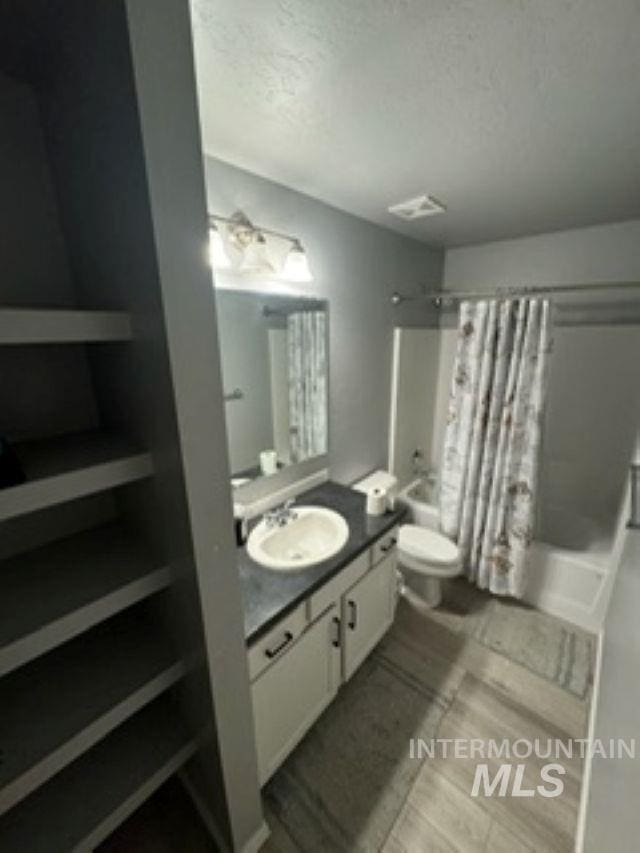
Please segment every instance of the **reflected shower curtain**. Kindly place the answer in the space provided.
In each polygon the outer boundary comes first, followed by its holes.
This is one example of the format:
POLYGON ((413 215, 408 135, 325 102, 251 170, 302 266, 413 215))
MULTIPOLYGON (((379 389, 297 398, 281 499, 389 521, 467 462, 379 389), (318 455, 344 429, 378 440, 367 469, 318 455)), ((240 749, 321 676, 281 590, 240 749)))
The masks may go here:
POLYGON ((326 357, 326 313, 322 311, 299 311, 287 316, 287 349, 288 353, 290 441, 292 461, 301 461, 327 452, 327 380, 326 357))
POLYGON ((442 531, 458 542, 469 579, 494 593, 522 597, 526 583, 527 555, 533 536, 539 455, 546 384, 546 370, 550 345, 550 306, 548 300, 525 299, 502 301, 462 302, 460 306, 457 351, 450 391, 440 495, 442 531))

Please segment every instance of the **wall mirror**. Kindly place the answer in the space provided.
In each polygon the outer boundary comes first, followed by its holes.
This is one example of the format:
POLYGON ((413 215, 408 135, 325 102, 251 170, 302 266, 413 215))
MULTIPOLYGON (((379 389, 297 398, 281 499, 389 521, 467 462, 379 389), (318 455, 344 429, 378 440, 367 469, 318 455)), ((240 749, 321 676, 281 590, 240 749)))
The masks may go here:
POLYGON ((238 489, 261 478, 272 476, 326 454, 328 450, 328 305, 326 301, 303 297, 220 289, 217 293, 217 307, 229 456, 233 488, 238 489))

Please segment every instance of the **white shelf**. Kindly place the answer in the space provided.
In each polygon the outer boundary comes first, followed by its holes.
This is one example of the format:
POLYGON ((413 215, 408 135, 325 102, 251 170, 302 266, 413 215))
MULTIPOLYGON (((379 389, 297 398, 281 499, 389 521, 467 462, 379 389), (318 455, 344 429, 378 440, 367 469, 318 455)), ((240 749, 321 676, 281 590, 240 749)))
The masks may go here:
POLYGON ((150 454, 137 452, 128 443, 116 437, 97 432, 84 432, 43 441, 14 444, 14 448, 23 467, 27 479, 25 483, 0 490, 0 521, 5 520, 132 482, 150 476, 153 470, 150 454))
POLYGON ((132 333, 130 315, 124 312, 110 311, 91 311, 56 309, 0 308, 0 345, 80 343, 122 341, 132 340, 132 333))
POLYGON ((2 761, 0 765, 0 816, 26 797, 180 679, 185 674, 185 666, 161 631, 138 608, 114 619, 0 681, 0 741, 2 745, 2 761))
POLYGON ((0 563, 0 676, 5 674, 59 645, 142 599, 169 585, 172 579, 169 568, 158 564, 141 545, 117 524, 111 524, 73 536, 0 563))
POLYGON ((101 842, 170 776, 180 768, 196 751, 197 743, 181 722, 180 713, 170 694, 166 694, 138 713, 76 761, 0 818, 0 849, 5 853, 66 853, 71 850, 90 851, 101 842))

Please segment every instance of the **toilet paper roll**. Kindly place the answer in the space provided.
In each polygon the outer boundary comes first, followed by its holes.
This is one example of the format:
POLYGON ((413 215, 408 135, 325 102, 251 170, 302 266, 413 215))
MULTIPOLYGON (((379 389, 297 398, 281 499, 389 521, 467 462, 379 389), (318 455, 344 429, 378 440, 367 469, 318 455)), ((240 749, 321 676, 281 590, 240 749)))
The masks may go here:
POLYGON ((366 509, 367 514, 374 516, 379 516, 385 513, 387 506, 387 491, 379 487, 374 487, 367 492, 366 509))

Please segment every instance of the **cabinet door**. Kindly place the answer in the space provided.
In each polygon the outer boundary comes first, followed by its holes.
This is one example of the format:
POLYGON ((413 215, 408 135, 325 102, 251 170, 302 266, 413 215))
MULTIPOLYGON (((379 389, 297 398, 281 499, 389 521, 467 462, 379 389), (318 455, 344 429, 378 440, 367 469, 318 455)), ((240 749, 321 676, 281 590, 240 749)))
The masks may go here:
POLYGON ((284 760, 336 694, 340 681, 340 626, 337 606, 334 605, 301 635, 291 648, 252 683, 252 695, 260 784, 264 784, 284 760))
POLYGON ((343 646, 343 666, 344 680, 348 680, 392 624, 395 608, 396 572, 396 554, 392 553, 374 567, 343 596, 342 607, 344 641, 343 646))

